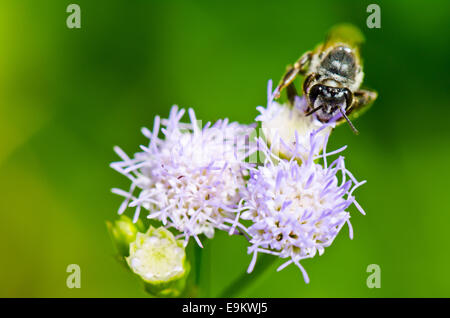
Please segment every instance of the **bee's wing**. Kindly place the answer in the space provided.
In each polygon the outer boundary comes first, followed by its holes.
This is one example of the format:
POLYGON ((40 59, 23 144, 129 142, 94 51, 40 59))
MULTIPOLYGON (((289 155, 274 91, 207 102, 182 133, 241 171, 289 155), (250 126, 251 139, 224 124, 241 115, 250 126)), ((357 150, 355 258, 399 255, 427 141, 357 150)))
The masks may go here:
POLYGON ((331 28, 327 36, 325 43, 326 47, 334 45, 336 43, 345 43, 354 48, 358 50, 360 46, 365 40, 364 36, 360 30, 355 26, 351 24, 345 23, 343 24, 339 24, 331 28))

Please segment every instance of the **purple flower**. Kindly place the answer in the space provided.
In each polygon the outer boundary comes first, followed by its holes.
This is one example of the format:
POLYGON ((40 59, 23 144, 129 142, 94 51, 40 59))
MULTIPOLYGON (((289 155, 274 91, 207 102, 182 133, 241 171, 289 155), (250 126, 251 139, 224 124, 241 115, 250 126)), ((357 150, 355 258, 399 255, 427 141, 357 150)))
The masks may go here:
POLYGON ((233 123, 229 123, 227 119, 218 121, 213 126, 208 122, 203 128, 199 127, 193 110, 189 108, 190 123, 180 123, 185 111, 174 106, 168 119, 155 118, 153 132, 145 128, 141 131, 150 141, 149 146, 141 146, 142 151, 135 154, 133 158, 128 157, 119 147, 114 148, 123 161, 111 163, 111 167, 131 179, 131 186, 128 192, 116 188, 111 191, 126 198, 119 209, 119 214, 123 213, 127 207, 135 208, 134 223, 138 220, 142 208, 149 211, 148 218, 160 220, 166 228, 174 228, 181 233, 177 237, 184 237, 186 245, 192 235, 200 246, 202 245, 197 235, 204 234, 209 238, 213 237, 215 229, 229 230, 229 224, 235 221, 234 217, 241 201, 240 193, 245 184, 244 178, 248 171, 249 164, 243 163, 253 150, 248 135, 253 132, 253 127, 233 123))
POLYGON ((309 134, 310 144, 309 155, 305 158, 304 153, 299 157, 298 148, 293 150, 290 160, 282 159, 275 155, 262 139, 258 140, 259 147, 266 157, 264 164, 256 169, 251 169, 250 178, 246 188, 242 194, 245 203, 242 208, 246 210, 241 215, 242 219, 252 221, 247 231, 251 238, 248 253, 254 254, 248 272, 252 271, 254 267, 258 253, 267 253, 289 259, 277 269, 280 270, 293 263, 299 267, 307 284, 309 281, 308 275, 300 263, 302 259, 315 257, 317 252, 322 255, 326 247, 330 246, 343 226, 348 223, 351 239, 353 234, 350 222, 350 215, 347 209, 353 203, 363 215, 365 214, 353 195, 355 189, 362 185, 366 181, 358 182, 345 167, 344 157, 340 156, 329 165, 327 161, 328 157, 345 149, 345 147, 331 153, 326 153, 326 136, 322 154, 318 154, 321 147, 322 139, 318 137, 323 129, 327 128, 327 124, 309 134), (296 158, 303 158, 300 163, 296 158))

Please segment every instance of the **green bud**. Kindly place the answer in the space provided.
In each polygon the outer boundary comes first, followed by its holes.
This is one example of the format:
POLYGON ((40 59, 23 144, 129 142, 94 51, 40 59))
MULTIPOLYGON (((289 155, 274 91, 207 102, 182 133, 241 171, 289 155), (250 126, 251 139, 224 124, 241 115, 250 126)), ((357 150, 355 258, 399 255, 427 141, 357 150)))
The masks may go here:
POLYGON ((125 257, 129 255, 129 247, 131 242, 135 241, 137 233, 141 230, 143 230, 143 225, 140 219, 135 225, 131 219, 121 214, 120 218, 112 223, 107 221, 107 227, 113 241, 115 245, 120 256, 125 257))
POLYGON ((151 226, 145 234, 141 233, 137 233, 135 241, 130 244, 129 257, 126 257, 126 261, 133 272, 139 276, 145 283, 145 287, 147 291, 156 296, 163 297, 178 297, 183 291, 186 284, 186 279, 190 270, 190 266, 186 259, 186 255, 182 240, 176 240, 173 234, 163 227, 155 228, 151 226))

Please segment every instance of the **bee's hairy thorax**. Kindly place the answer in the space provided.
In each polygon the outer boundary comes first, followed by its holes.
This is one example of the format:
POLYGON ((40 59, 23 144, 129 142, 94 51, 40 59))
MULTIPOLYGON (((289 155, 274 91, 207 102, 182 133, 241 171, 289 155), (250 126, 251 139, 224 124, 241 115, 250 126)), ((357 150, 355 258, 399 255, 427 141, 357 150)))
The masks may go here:
POLYGON ((355 51, 347 45, 341 42, 340 44, 331 46, 325 49, 322 46, 313 54, 308 72, 308 74, 317 73, 316 81, 330 86, 339 87, 347 87, 352 91, 358 90, 363 80, 363 72, 359 62, 359 58, 355 51))

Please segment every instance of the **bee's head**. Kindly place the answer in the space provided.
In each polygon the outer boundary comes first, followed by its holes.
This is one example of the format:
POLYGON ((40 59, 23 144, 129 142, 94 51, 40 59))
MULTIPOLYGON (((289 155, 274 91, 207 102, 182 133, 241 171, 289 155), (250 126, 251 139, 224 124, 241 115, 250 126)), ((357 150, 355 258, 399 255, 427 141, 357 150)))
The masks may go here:
POLYGON ((317 117, 321 122, 328 122, 340 112, 352 129, 355 134, 359 133, 347 116, 346 113, 347 109, 352 105, 353 95, 349 89, 340 87, 334 87, 321 84, 316 84, 309 89, 308 96, 309 104, 311 108, 307 115, 310 115, 315 112, 317 117))
POLYGON ((321 84, 317 84, 312 86, 308 93, 309 105, 311 105, 312 111, 316 113, 319 120, 323 122, 327 122, 339 112, 339 109, 343 109, 344 111, 351 105, 353 97, 352 93, 349 89, 345 88, 337 87, 333 87, 321 84))

